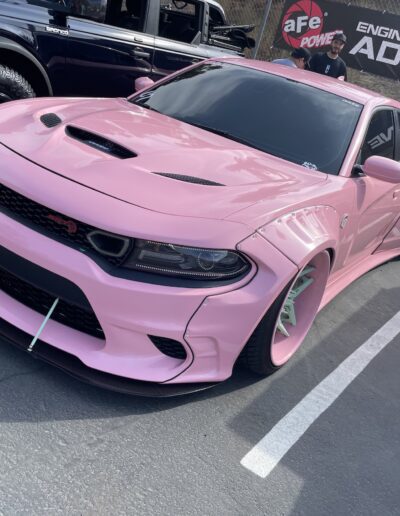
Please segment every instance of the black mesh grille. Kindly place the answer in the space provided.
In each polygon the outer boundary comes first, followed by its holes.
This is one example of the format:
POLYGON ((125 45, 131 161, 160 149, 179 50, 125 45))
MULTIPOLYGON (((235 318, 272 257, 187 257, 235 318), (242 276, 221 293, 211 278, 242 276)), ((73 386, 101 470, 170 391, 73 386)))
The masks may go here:
MULTIPOLYGON (((12 298, 37 312, 46 316, 56 298, 46 292, 18 278, 12 274, 0 268, 0 289, 12 298)), ((58 305, 50 318, 69 327, 101 339, 105 339, 103 331, 93 311, 85 310, 79 307, 73 305, 64 300, 60 299, 58 305)))
POLYGON ((40 118, 41 122, 48 128, 51 128, 56 126, 62 122, 62 120, 54 113, 49 113, 42 115, 40 118))
MULTIPOLYGON (((113 265, 119 265, 126 257, 130 250, 130 247, 125 254, 119 257, 109 256, 105 256, 94 249, 87 239, 88 234, 99 229, 92 226, 58 213, 35 202, 0 184, 0 211, 6 212, 10 216, 20 222, 70 246, 78 249, 83 252, 90 252, 94 254, 113 265)), ((118 235, 111 235, 117 239, 126 239, 118 235)))
POLYGON ((152 336, 149 336, 150 339, 160 352, 170 357, 183 360, 186 359, 187 355, 186 351, 182 344, 179 342, 168 338, 152 336))

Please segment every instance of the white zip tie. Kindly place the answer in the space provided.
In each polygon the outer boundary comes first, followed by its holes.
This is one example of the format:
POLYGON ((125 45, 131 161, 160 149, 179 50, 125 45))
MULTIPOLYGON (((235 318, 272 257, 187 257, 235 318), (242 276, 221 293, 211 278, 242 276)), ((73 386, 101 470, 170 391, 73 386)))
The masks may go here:
POLYGON ((36 343, 36 342, 44 329, 47 323, 55 309, 59 301, 59 298, 56 298, 51 307, 40 327, 38 331, 34 337, 27 350, 28 352, 32 351, 36 343))

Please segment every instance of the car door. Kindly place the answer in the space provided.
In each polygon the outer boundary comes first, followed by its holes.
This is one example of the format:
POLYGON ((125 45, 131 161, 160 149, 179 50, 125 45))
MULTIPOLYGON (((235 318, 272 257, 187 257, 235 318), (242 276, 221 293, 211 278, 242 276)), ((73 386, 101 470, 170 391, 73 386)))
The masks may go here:
POLYGON ((134 92, 134 80, 141 76, 151 75, 154 47, 154 36, 146 34, 147 12, 147 0, 135 0, 141 4, 141 17, 136 17, 129 12, 128 5, 132 5, 132 0, 98 0, 80 0, 79 5, 69 17, 68 21, 69 29, 69 42, 67 54, 67 65, 69 72, 69 90, 72 95, 105 96, 128 96, 134 92))
MULTIPOLYGON (((400 184, 393 184, 360 174, 356 177, 350 178, 354 186, 355 204, 355 212, 351 223, 353 227, 353 240, 349 260, 353 260, 365 255, 370 254, 375 251, 400 216, 400 184)), ((361 166, 372 155, 382 156, 391 159, 400 160, 399 129, 399 112, 393 109, 383 107, 375 111, 372 116, 360 152, 358 161, 361 166)))

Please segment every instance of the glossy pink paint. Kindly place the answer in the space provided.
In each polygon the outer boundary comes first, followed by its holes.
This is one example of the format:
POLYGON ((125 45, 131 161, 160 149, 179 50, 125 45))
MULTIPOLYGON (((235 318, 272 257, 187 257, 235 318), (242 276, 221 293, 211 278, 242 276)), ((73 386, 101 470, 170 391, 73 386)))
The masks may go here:
MULTIPOLYGON (((92 368, 133 379, 171 383, 220 381, 230 377, 235 360, 258 323, 279 294, 306 264, 323 262, 328 249, 331 259, 325 292, 315 287, 314 303, 310 311, 316 312, 353 280, 371 268, 400 254, 400 204, 399 185, 369 177, 349 177, 371 114, 378 105, 391 105, 400 109, 399 104, 348 84, 305 72, 277 67, 269 64, 235 59, 235 63, 294 78, 312 86, 326 90, 366 105, 339 176, 332 176, 310 170, 131 104, 123 99, 38 99, 9 103, 0 107, 0 183, 58 212, 105 230, 132 237, 192 246, 239 250, 251 260, 252 268, 247 277, 231 285, 195 289, 157 285, 111 277, 85 255, 37 233, 0 213, 0 245, 40 266, 68 279, 80 287, 90 302, 105 332, 105 343, 50 320, 42 335, 44 341, 75 356, 92 368), (137 153, 137 158, 118 161, 66 136, 64 127, 69 124, 100 134, 137 153), (163 356, 148 339, 148 333, 180 341, 187 351, 187 359, 183 361, 163 356), (227 186, 215 188, 180 182, 160 176, 154 172, 186 174, 222 183, 227 186), (58 127, 49 130, 40 121, 40 116, 50 110, 63 120, 58 127)), ((43 317, 0 291, 0 317, 31 335, 35 334, 43 317)))

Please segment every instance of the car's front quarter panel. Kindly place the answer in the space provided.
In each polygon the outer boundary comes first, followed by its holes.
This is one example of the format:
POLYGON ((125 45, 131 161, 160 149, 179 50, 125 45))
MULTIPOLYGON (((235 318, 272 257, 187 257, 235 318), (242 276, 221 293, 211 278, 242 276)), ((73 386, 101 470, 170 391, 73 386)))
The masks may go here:
POLYGON ((184 337, 195 353, 196 359, 192 366, 174 381, 179 382, 205 382, 210 377, 217 381, 221 381, 231 376, 233 365, 258 323, 278 296, 295 276, 298 271, 297 266, 260 235, 256 233, 239 244, 238 249, 253 260, 257 265, 257 274, 246 284, 227 293, 211 295, 206 298, 191 320, 184 337))
POLYGON ((340 229, 340 216, 336 209, 330 206, 324 205, 318 205, 305 208, 288 213, 278 218, 271 223, 259 229, 259 233, 262 235, 300 268, 307 264, 311 257, 326 249, 336 250, 340 239, 339 233, 340 229))

